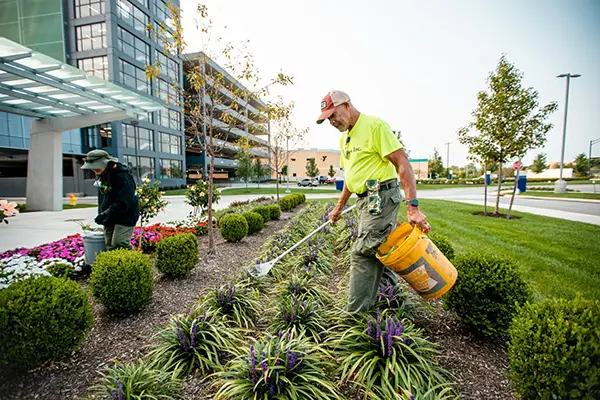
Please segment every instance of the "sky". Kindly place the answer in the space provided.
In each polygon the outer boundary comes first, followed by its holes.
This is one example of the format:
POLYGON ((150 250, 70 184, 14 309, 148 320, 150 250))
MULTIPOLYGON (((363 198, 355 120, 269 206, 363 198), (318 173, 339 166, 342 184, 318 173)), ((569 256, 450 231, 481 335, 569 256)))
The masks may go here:
MULTIPOLYGON (((297 0, 205 0, 209 15, 213 22, 212 37, 238 45, 245 41, 264 79, 269 79, 282 72, 293 77, 294 84, 271 92, 271 101, 277 94, 296 104, 292 122, 298 129, 309 128, 307 146, 322 149, 338 149, 340 133, 327 122, 316 124, 322 98, 332 89, 347 91, 359 112, 383 118, 394 130, 400 130, 411 158, 430 158, 436 147, 447 163, 445 143, 449 142, 449 164, 462 166, 467 163, 468 149, 458 143, 456 131, 471 122, 478 91, 486 89, 486 79, 503 53, 524 75, 523 84, 539 91, 540 106, 556 100, 560 108, 548 119, 553 125, 544 148, 530 151, 523 161, 527 166, 538 152, 545 152, 549 161, 560 161, 565 101, 565 79, 555 78, 560 73, 579 73, 583 77, 571 80, 569 100, 565 162, 573 160, 578 153, 588 153, 590 140, 600 138, 600 0, 502 0, 441 0, 419 1, 395 0, 297 0)), ((202 50, 201 34, 195 29, 197 0, 181 0, 186 52, 202 50)), ((218 53, 224 45, 214 45, 209 53, 218 53)), ((594 147, 593 155, 600 156, 600 143, 594 147)))

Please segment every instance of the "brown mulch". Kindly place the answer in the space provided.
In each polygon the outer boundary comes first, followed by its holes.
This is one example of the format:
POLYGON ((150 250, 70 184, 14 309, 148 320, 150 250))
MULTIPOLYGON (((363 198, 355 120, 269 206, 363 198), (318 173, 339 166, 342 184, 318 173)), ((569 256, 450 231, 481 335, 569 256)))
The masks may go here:
MULTIPOLYGON (((216 255, 207 255, 208 236, 199 237, 200 263, 189 277, 179 280, 172 280, 158 276, 156 281, 152 303, 141 312, 132 316, 119 318, 111 317, 104 313, 102 306, 92 301, 95 322, 83 345, 75 352, 71 358, 63 362, 49 363, 33 371, 15 376, 0 376, 0 399, 36 399, 53 400, 82 399, 86 393, 87 388, 97 383, 98 371, 115 359, 124 362, 134 361, 147 353, 147 347, 154 332, 168 321, 171 315, 188 311, 202 294, 236 276, 245 269, 256 255, 259 248, 269 236, 282 229, 295 212, 283 213, 280 220, 268 222, 260 233, 246 237, 243 241, 233 244, 225 242, 216 231, 215 235, 216 255)), ((202 390, 203 385, 196 380, 187 380, 186 385, 186 398, 203 398, 193 395, 202 390)))
POLYGON ((474 212, 473 215, 480 216, 484 216, 494 218, 506 219, 521 219, 521 217, 519 216, 511 215, 510 218, 507 217, 507 214, 497 213, 474 212))
POLYGON ((455 315, 443 309, 441 299, 426 302, 430 305, 417 314, 414 320, 416 326, 423 328, 430 340, 439 344, 440 354, 439 358, 440 365, 453 374, 456 380, 456 388, 465 400, 505 400, 516 399, 512 392, 509 381, 506 376, 508 369, 507 349, 504 343, 487 340, 476 336, 462 329, 456 320, 455 315))

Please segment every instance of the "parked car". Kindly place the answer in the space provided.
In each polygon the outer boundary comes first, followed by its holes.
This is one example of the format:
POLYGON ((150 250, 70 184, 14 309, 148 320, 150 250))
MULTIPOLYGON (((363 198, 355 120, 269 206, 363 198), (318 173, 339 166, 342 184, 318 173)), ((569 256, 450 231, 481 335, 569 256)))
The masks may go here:
POLYGON ((321 184, 326 183, 326 182, 328 178, 327 176, 319 176, 318 179, 319 184, 321 184))
POLYGON ((319 186, 319 181, 315 178, 305 178, 298 182, 298 186, 303 187, 311 186, 315 187, 319 186))
POLYGON ((335 184, 336 180, 337 180, 336 177, 329 177, 331 178, 326 178, 328 179, 324 182, 327 184, 335 184))

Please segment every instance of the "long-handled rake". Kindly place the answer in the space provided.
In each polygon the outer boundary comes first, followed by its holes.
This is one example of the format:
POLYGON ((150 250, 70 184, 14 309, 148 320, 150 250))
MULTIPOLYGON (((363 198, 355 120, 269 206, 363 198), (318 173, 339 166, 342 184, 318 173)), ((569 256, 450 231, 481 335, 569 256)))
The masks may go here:
MULTIPOLYGON (((330 220, 328 220, 309 234, 276 258, 267 262, 255 265, 249 268, 248 272, 252 277, 256 278, 267 275, 275 263, 279 261, 284 257, 303 243, 330 223, 330 220)), ((343 210, 342 215, 354 209, 356 205, 353 205, 343 210)))

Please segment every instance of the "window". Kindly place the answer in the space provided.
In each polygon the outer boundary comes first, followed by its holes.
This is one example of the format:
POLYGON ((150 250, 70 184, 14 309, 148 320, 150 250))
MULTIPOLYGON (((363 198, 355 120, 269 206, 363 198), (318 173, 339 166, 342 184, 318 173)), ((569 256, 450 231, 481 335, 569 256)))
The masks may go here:
POLYGON ((75 12, 76 18, 83 18, 98 15, 105 14, 105 0, 75 0, 75 12))
POLYGON ((93 149, 97 148, 98 146, 98 139, 97 130, 93 127, 86 127, 81 130, 83 137, 83 142, 88 148, 93 149))
POLYGON ((117 0, 117 8, 118 16, 127 22, 134 27, 137 31, 145 33, 147 35, 151 34, 150 33, 147 28, 149 21, 148 16, 137 7, 127 0, 117 0))
POLYGON ((176 88, 172 84, 165 81, 159 78, 157 81, 157 91, 156 95, 166 103, 166 104, 179 105, 177 93, 176 92, 176 88))
POLYGON ((295 173, 293 173, 293 177, 296 177, 298 175, 295 173))
POLYGON ((169 57, 166 56, 162 53, 157 50, 155 52, 155 57, 158 62, 160 66, 160 71, 171 79, 172 82, 179 82, 179 63, 169 57))
POLYGON ((155 176, 155 168, 154 170, 155 161, 153 158, 147 157, 138 157, 130 155, 123 156, 124 163, 130 170, 130 171, 137 181, 143 178, 148 178, 153 179, 155 176))
POLYGON ((154 0, 155 8, 155 12, 158 21, 164 21, 166 26, 172 29, 174 28, 173 20, 171 18, 171 13, 164 1, 160 0, 154 0))
POLYGON ((145 93, 150 94, 150 87, 149 83, 146 78, 146 74, 144 70, 136 67, 129 63, 120 59, 119 60, 119 81, 125 85, 133 88, 145 93))
POLYGON ((141 150, 150 151, 154 151, 153 131, 145 128, 138 127, 138 148, 141 150))
POLYGON ((106 24, 103 22, 98 24, 85 25, 76 27, 76 33, 77 51, 85 51, 99 49, 107 47, 106 24))
POLYGON ((105 55, 100 57, 96 57, 81 59, 78 60, 78 68, 83 71, 90 73, 97 77, 107 80, 109 79, 109 73, 107 57, 105 55))
POLYGON ((162 126, 173 129, 177 130, 181 130, 181 113, 173 110, 169 110, 165 112, 161 111, 158 112, 157 117, 156 123, 162 126))
POLYGON ((153 113, 149 112, 147 113, 137 113, 136 115, 136 119, 140 121, 146 121, 152 123, 153 118, 152 117, 153 113))
POLYGON ((153 131, 148 129, 131 125, 126 124, 122 124, 123 130, 123 146, 129 148, 136 148, 140 150, 149 151, 154 151, 154 142, 153 131))
POLYGON ((165 133, 160 133, 160 151, 164 153, 177 154, 182 154, 181 143, 181 138, 178 136, 165 133))
POLYGON ((106 123, 108 124, 103 124, 98 126, 101 147, 112 147, 112 128, 110 123, 106 123))
POLYGON ((149 54, 150 52, 149 47, 144 41, 133 35, 120 27, 118 27, 117 32, 117 48, 138 61, 146 65, 150 65, 149 54))
POLYGON ((181 160, 164 159, 160 159, 160 178, 165 180, 165 178, 169 179, 183 178, 182 164, 181 160))
POLYGON ((296 159, 295 158, 291 158, 291 161, 296 161, 296 159))
POLYGON ((135 137, 135 127, 131 125, 126 124, 122 124, 123 132, 123 146, 129 148, 136 148, 135 137))

